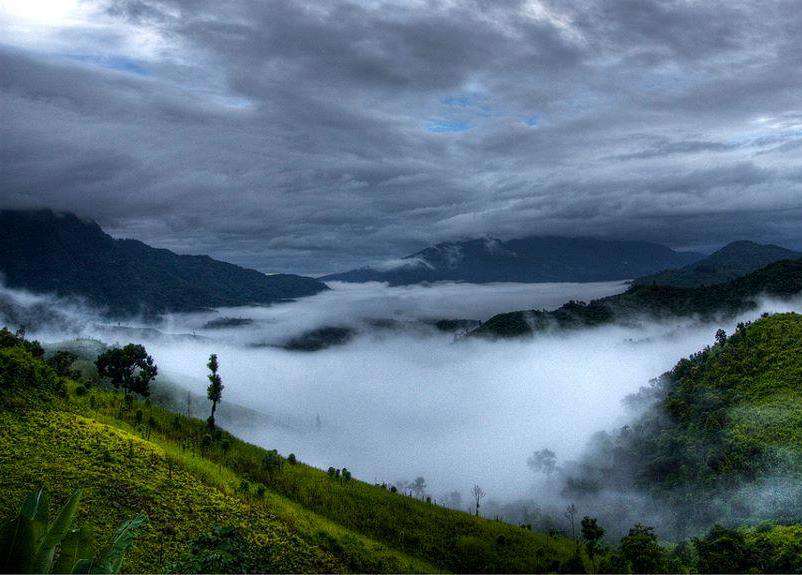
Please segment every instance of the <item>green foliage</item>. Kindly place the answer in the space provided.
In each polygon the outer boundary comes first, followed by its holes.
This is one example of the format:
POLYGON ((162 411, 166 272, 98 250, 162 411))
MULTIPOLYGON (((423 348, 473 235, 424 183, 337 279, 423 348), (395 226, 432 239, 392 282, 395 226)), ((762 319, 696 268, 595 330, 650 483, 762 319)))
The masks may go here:
POLYGON ((718 521, 753 523, 763 520, 799 521, 802 517, 802 504, 799 499, 799 480, 802 476, 802 393, 798 384, 802 379, 802 315, 778 314, 739 326, 731 336, 717 338, 718 343, 678 362, 674 368, 657 380, 642 395, 654 403, 640 417, 613 435, 601 436, 594 456, 579 467, 581 474, 569 481, 567 488, 576 494, 610 487, 641 490, 656 498, 660 505, 672 508, 672 522, 661 526, 661 532, 693 536, 718 521), (772 493, 769 482, 785 478, 772 497, 760 497, 772 493))
POLYGON ((637 523, 620 541, 620 555, 631 567, 633 573, 659 573, 664 572, 664 553, 659 544, 653 528, 637 523))
POLYGON ((175 563, 168 567, 168 572, 177 573, 248 573, 257 572, 260 566, 256 548, 243 534, 237 527, 229 526, 224 527, 214 526, 210 531, 202 534, 193 539, 185 556, 175 563))
POLYGON ((585 516, 581 522, 581 536, 584 543, 589 559, 593 562, 601 550, 601 546, 605 531, 598 523, 596 518, 585 516))
POLYGON ((519 337, 551 329, 570 329, 598 326, 642 316, 665 318, 684 316, 696 316, 710 320, 754 309, 760 296, 767 295, 784 298, 798 294, 802 289, 802 260, 787 260, 774 263, 727 283, 704 287, 690 288, 661 285, 633 285, 624 293, 594 300, 589 303, 571 301, 554 311, 532 310, 509 312, 493 316, 471 333, 478 336, 491 337, 519 337))
POLYGON ((744 534, 738 530, 728 529, 717 525, 703 538, 694 540, 698 555, 698 568, 701 573, 747 573, 751 567, 757 563, 758 559, 748 544, 744 534))
POLYGON ((96 361, 96 366, 99 377, 107 378, 115 388, 122 388, 127 396, 130 393, 136 393, 144 397, 150 395, 149 386, 158 373, 158 369, 151 356, 147 354, 144 346, 136 344, 128 344, 121 348, 117 347, 111 348, 99 355, 96 361))
POLYGON ((18 514, 3 529, 0 543, 0 571, 6 573, 119 573, 125 553, 133 544, 137 530, 145 524, 148 519, 142 514, 122 525, 107 550, 92 558, 88 543, 90 536, 85 529, 73 529, 72 525, 82 494, 81 490, 75 490, 51 522, 49 512, 50 500, 46 491, 42 488, 27 496, 18 514))
POLYGON ((210 428, 215 428, 215 413, 218 403, 222 397, 222 392, 224 388, 221 377, 218 372, 219 365, 216 354, 211 354, 207 366, 211 373, 207 376, 210 383, 207 389, 207 397, 212 403, 211 414, 207 421, 210 428))
POLYGON ((57 350, 51 357, 47 359, 47 363, 52 367, 59 376, 73 379, 77 379, 81 376, 77 370, 72 369, 73 364, 78 360, 78 356, 69 351, 63 350, 57 350))

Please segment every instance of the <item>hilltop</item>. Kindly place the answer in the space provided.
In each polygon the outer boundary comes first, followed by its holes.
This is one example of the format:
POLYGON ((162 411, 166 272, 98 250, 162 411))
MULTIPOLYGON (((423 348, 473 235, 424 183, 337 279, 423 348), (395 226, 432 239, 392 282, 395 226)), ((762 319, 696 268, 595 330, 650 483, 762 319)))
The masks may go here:
POLYGON ((568 329, 639 320, 645 317, 661 319, 686 316, 697 316, 703 319, 712 319, 719 316, 730 316, 756 307, 759 298, 764 295, 785 298, 793 296, 802 291, 802 260, 784 260, 772 264, 727 283, 695 288, 635 284, 623 293, 587 302, 570 302, 553 311, 539 310, 523 310, 494 315, 470 334, 477 336, 490 337, 519 337, 550 329, 568 329))
POLYGON ((799 259, 802 254, 776 245, 764 245, 749 241, 737 241, 729 244, 703 259, 681 268, 644 276, 636 279, 633 283, 643 285, 658 285, 678 287, 699 287, 727 282, 778 261, 789 259, 799 259))
POLYGON ((328 289, 323 283, 311 278, 287 274, 266 275, 260 272, 215 260, 207 256, 180 255, 165 249, 153 248, 137 240, 112 238, 94 222, 82 219, 72 214, 42 210, 30 211, 0 210, 0 242, 4 248, 0 253, 0 270, 6 286, 33 292, 80 298, 114 316, 146 315, 174 311, 191 311, 216 307, 271 303, 315 294, 328 289))
POLYGON ((459 281, 473 283, 506 282, 584 282, 629 279, 668 268, 685 265, 701 258, 700 254, 688 252, 677 252, 665 246, 649 242, 542 236, 532 236, 506 241, 490 238, 441 243, 404 257, 392 263, 333 274, 319 278, 324 281, 366 282, 371 281, 387 282, 391 285, 403 285, 440 281, 459 281))

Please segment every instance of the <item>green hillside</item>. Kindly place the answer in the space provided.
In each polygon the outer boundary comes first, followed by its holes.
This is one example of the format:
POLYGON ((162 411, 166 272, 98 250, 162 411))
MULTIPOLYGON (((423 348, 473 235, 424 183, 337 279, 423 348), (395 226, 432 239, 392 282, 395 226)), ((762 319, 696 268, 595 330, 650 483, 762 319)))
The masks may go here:
POLYGON ((733 524, 756 524, 764 520, 792 523, 802 521, 802 315, 791 313, 764 317, 750 324, 742 324, 728 337, 721 331, 715 344, 681 361, 641 395, 657 399, 638 420, 598 442, 597 450, 583 462, 567 485, 579 496, 588 496, 612 486, 648 493, 670 509, 673 525, 665 527, 687 532, 720 520, 733 524))
POLYGON ((145 511, 150 521, 126 560, 123 570, 149 572, 226 570, 260 572, 429 572, 436 571, 507 572, 543 572, 553 570, 573 555, 573 543, 562 537, 549 537, 518 527, 444 508, 347 477, 345 473, 333 475, 244 442, 220 430, 210 433, 205 422, 175 414, 148 402, 135 401, 125 410, 122 394, 96 384, 59 377, 43 360, 41 347, 0 330, 0 522, 11 518, 26 494, 44 483, 57 502, 64 502, 75 487, 83 487, 86 493, 78 512, 78 523, 87 523, 95 534, 98 547, 108 542, 119 522, 145 511), (234 558, 222 568, 196 563, 191 557, 216 557, 234 545, 234 558), (223 537, 219 528, 234 528, 233 532, 223 537))

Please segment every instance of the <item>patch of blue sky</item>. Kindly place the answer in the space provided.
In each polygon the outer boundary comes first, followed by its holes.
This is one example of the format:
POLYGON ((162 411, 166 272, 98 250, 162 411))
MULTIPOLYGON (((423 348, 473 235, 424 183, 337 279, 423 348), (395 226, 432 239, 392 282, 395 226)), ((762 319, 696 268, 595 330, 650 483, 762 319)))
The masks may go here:
POLYGON ((428 132, 435 133, 458 133, 465 132, 471 129, 473 127, 470 123, 463 121, 435 120, 429 120, 426 124, 425 128, 428 132))
POLYGON ((522 118, 522 122, 527 126, 532 127, 538 127, 540 120, 538 114, 532 114, 522 118))
POLYGON ((142 76, 150 76, 151 72, 136 61, 132 59, 119 56, 105 56, 77 54, 64 54, 66 58, 91 65, 122 72, 134 74, 142 76))

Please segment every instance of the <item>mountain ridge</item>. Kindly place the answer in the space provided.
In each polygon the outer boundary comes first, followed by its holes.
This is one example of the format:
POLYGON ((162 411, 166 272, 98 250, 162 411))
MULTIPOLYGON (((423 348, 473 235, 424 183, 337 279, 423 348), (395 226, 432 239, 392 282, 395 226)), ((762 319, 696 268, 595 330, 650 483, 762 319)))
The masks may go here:
POLYGON ((528 236, 504 241, 493 237, 477 238, 456 242, 441 242, 392 262, 323 276, 320 280, 353 282, 382 281, 394 286, 439 281, 462 281, 472 283, 511 282, 537 283, 544 282, 584 282, 629 279, 671 267, 686 265, 704 256, 693 252, 679 252, 657 243, 631 240, 611 240, 589 237, 528 236))
POLYGON ((330 288, 316 279, 289 274, 266 275, 260 272, 217 260, 205 255, 180 255, 163 248, 154 248, 138 240, 111 238, 96 222, 81 218, 72 213, 47 210, 0 210, 0 241, 5 248, 0 254, 0 271, 7 287, 63 297, 78 297, 114 316, 149 315, 175 311, 192 311, 216 307, 271 303, 315 294, 330 288))
POLYGON ((761 244, 746 240, 738 240, 730 243, 705 258, 678 269, 666 270, 638 278, 632 283, 644 285, 662 285, 678 287, 698 287, 723 283, 738 278, 767 265, 781 260, 802 258, 802 253, 772 244, 761 244))

